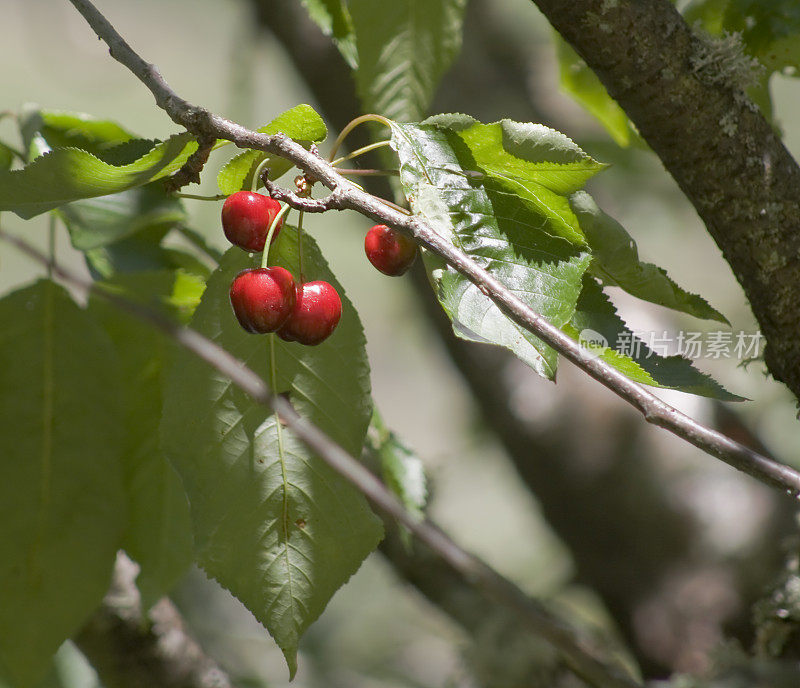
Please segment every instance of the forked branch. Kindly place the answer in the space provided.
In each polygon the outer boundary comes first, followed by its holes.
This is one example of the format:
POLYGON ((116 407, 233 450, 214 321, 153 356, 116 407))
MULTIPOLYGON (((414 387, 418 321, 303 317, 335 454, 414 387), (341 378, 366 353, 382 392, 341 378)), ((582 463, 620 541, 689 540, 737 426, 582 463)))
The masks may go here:
MULTIPOLYGON (((282 134, 270 135, 254 132, 182 99, 169 86, 154 66, 146 62, 133 50, 89 0, 70 0, 102 40, 109 44, 110 54, 139 78, 153 94, 158 105, 177 123, 199 137, 213 137, 229 140, 239 147, 264 151, 289 160, 311 178, 317 180, 333 192, 341 209, 351 209, 413 237, 418 243, 441 258, 472 282, 485 294, 513 321, 539 338, 641 412, 648 422, 666 429, 715 457, 769 485, 785 490, 794 497, 800 495, 800 472, 774 461, 703 425, 674 408, 600 359, 587 357, 579 344, 530 308, 497 279, 416 216, 410 216, 388 206, 380 199, 364 191, 341 175, 330 163, 282 134)), ((294 199, 286 194, 286 202, 299 208, 308 199, 294 199)))
POLYGON ((523 626, 555 647, 575 673, 595 688, 637 688, 638 684, 603 658, 600 652, 563 621, 551 613, 538 601, 530 597, 515 584, 453 541, 434 523, 411 514, 392 492, 362 464, 317 427, 297 413, 291 403, 282 396, 273 394, 264 380, 244 363, 213 341, 192 329, 181 326, 159 313, 81 278, 57 263, 50 262, 48 257, 26 242, 0 229, 0 239, 7 241, 42 265, 50 265, 53 275, 81 290, 95 294, 121 310, 159 330, 185 349, 199 357, 245 392, 254 402, 271 408, 288 428, 336 472, 353 485, 381 511, 399 522, 453 569, 466 583, 497 604, 501 605, 515 615, 523 626))

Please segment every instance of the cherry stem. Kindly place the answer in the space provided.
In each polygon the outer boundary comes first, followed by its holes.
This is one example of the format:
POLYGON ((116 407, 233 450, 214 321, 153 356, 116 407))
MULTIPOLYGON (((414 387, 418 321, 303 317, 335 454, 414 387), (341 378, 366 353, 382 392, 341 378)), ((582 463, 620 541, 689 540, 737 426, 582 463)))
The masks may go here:
POLYGON ((270 225, 263 250, 261 264, 261 268, 264 268, 268 267, 269 261, 269 255, 271 247, 273 235, 280 220, 291 209, 289 205, 283 205, 279 212, 278 212, 270 225))
POLYGON ((214 201, 225 200, 228 196, 224 194, 221 194, 210 196, 191 194, 186 193, 174 192, 172 195, 176 197, 196 200, 207 201, 214 201))
POLYGON ((332 161, 331 165, 335 166, 343 162, 357 157, 361 155, 376 149, 391 145, 391 140, 383 140, 357 149, 346 155, 332 161))
POLYGON ((350 175, 355 176, 399 176, 399 170, 391 170, 371 169, 368 168, 364 169, 338 169, 339 173, 346 176, 350 175))
POLYGON ((344 140, 353 129, 363 123, 373 121, 391 128, 391 120, 376 114, 365 114, 350 121, 341 132, 335 141, 329 155, 329 161, 333 161, 338 150, 344 140))
POLYGON ((302 226, 303 224, 304 212, 301 210, 299 214, 297 226, 298 259, 299 267, 299 273, 300 283, 305 282, 303 264, 303 230, 302 226))
POLYGON ((259 164, 254 172, 251 184, 251 191, 255 192, 257 190, 260 179, 260 177, 263 168, 267 167, 270 160, 269 156, 266 156, 259 164))

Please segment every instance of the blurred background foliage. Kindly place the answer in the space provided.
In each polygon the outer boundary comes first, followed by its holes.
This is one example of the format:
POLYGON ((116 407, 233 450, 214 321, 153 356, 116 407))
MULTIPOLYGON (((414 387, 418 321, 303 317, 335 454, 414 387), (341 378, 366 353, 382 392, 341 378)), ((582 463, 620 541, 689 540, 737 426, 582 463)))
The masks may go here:
MULTIPOLYGON (((352 213, 309 217, 307 224, 358 309, 366 330, 375 400, 389 426, 422 457, 432 482, 431 514, 456 539, 527 589, 624 639, 647 677, 708 670, 722 651, 736 656, 725 636, 747 649, 754 642, 750 608, 778 578, 794 525, 791 505, 761 486, 658 429, 648 427, 623 403, 570 366, 564 365, 554 386, 502 352, 454 341, 414 278, 384 280, 364 260, 361 244, 368 221, 352 213)), ((641 256, 666 267, 677 282, 702 295, 729 318, 734 332, 757 330, 742 291, 694 211, 655 158, 643 145, 621 148, 588 113, 561 91, 552 31, 529 0, 472 0, 468 6, 463 51, 441 85, 432 112, 463 111, 486 122, 504 118, 542 122, 567 134, 594 157, 613 166, 590 182, 591 193, 637 240, 641 256)), ((308 102, 325 115, 333 132, 357 112, 346 64, 304 13, 299 0, 105 0, 100 8, 182 96, 255 129, 298 102, 308 102)), ((470 599, 432 602, 403 579, 400 555, 386 550, 394 564, 379 553, 373 554, 304 638, 296 686, 579 686, 562 672, 547 646, 521 646, 502 618, 481 615, 481 623, 468 623, 470 599)), ((60 2, 0 0, 4 39, 0 44, 1 108, 17 111, 27 102, 116 120, 142 137, 164 138, 176 129, 139 83, 112 59, 71 6, 60 2)), ((659 393, 679 408, 800 467, 797 410, 789 391, 766 376, 759 360, 743 369, 734 358, 699 359, 698 366, 750 402, 725 406, 679 393, 659 393)), ((288 681, 280 653, 266 633, 235 600, 195 569, 173 594, 200 643, 243 685, 280 686, 288 681)), ((646 331, 717 330, 715 326, 619 294, 614 299, 625 319, 646 331)), ((795 157, 800 153, 800 82, 776 74, 771 81, 774 117, 795 157)), ((77 651, 67 643, 56 659, 47 685, 91 686, 97 681, 77 651)), ((0 249, 0 293, 9 292, 43 270, 4 245, 0 249)), ((224 247, 216 203, 187 202, 192 224, 213 246, 224 247)), ((46 215, 27 223, 6 214, 3 227, 43 246, 46 242, 46 215)), ((58 257, 78 270, 86 266, 61 232, 58 257)), ((224 159, 212 157, 199 193, 215 194, 215 169, 224 159)), ((13 123, 0 119, 0 135, 9 140, 13 123)))

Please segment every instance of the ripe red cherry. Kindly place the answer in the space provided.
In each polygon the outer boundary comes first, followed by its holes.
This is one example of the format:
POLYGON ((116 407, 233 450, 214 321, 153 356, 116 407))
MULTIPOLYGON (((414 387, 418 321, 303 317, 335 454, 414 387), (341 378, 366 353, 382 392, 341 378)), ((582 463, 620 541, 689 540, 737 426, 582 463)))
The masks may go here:
POLYGON ((274 267, 243 270, 233 281, 230 288, 230 301, 238 321, 248 333, 266 333, 275 331, 286 321, 295 305, 297 291, 295 282, 290 272, 282 267, 274 267))
POLYGON ((417 252, 415 243, 400 233, 382 224, 378 224, 372 227, 368 232, 365 238, 365 250, 367 257, 374 267, 384 274, 391 276, 399 276, 406 272, 414 262, 417 252))
MULTIPOLYGON (((281 208, 280 203, 268 196, 248 191, 240 191, 233 194, 226 199, 223 205, 221 216, 224 233, 231 243, 248 251, 254 252, 263 251, 270 225, 281 208)), ((273 235, 273 241, 278 234, 283 221, 282 217, 273 235)))
POLYGON ((335 288, 326 281, 313 281, 302 284, 297 287, 297 298, 293 309, 289 317, 277 333, 279 337, 287 341, 294 341, 307 345, 315 345, 320 343, 330 336, 340 319, 342 306, 340 298, 335 288))

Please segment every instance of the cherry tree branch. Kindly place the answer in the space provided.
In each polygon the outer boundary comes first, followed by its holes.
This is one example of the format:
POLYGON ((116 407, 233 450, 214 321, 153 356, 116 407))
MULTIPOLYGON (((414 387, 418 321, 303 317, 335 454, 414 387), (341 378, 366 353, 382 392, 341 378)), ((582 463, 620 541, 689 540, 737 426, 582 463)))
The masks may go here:
MULTIPOLYGON (((153 94, 158 105, 177 123, 199 137, 216 137, 231 141, 238 147, 260 150, 285 158, 338 195, 342 209, 351 209, 414 238, 421 245, 444 260, 468 279, 514 322, 532 333, 641 412, 647 422, 666 429, 711 455, 767 484, 784 490, 793 496, 800 495, 800 472, 774 461, 703 425, 674 408, 600 359, 587 357, 580 345, 528 306, 492 275, 416 216, 410 216, 388 206, 380 199, 364 191, 338 173, 336 169, 314 151, 310 151, 282 134, 270 135, 254 132, 180 98, 168 85, 154 65, 145 62, 128 44, 89 0, 70 0, 100 38, 107 43, 111 56, 130 70, 153 94)), ((297 202, 287 195, 289 206, 297 202)))
POLYGON ((495 603, 503 606, 517 618, 522 626, 548 642, 559 651, 572 670, 591 685, 600 688, 636 688, 640 685, 601 657, 599 651, 581 637, 574 629, 480 559, 466 551, 452 540, 434 522, 412 515, 393 493, 367 468, 312 423, 298 414, 291 403, 282 396, 273 394, 265 381, 242 361, 214 342, 196 331, 178 324, 159 313, 103 288, 101 284, 83 279, 49 258, 27 242, 0 229, 0 239, 5 240, 42 265, 51 265, 52 274, 80 290, 93 293, 130 315, 155 327, 185 349, 199 357, 245 392, 254 402, 271 408, 288 428, 336 472, 355 487, 381 512, 395 519, 431 550, 467 583, 495 603))
POLYGON ((231 688, 232 684, 226 673, 207 655, 187 632, 180 613, 169 599, 164 596, 146 614, 141 606, 140 596, 135 584, 137 566, 123 554, 119 553, 115 564, 111 586, 101 605, 72 639, 98 673, 105 688, 231 688))

